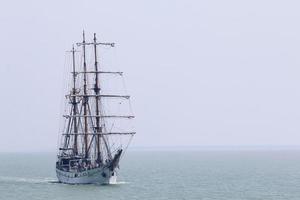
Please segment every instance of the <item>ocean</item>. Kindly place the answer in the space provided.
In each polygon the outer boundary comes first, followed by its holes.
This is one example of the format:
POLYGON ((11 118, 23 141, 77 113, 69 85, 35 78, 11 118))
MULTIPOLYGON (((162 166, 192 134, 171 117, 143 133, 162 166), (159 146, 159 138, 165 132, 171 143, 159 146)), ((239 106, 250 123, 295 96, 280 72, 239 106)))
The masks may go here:
POLYGON ((58 183, 55 174, 55 153, 0 153, 0 200, 42 200, 46 199, 55 200, 146 200, 239 200, 300 200, 300 150, 294 150, 196 150, 186 150, 182 151, 172 150, 153 151, 149 150, 145 151, 129 150, 121 162, 118 184, 102 186, 98 185, 70 185, 58 183))

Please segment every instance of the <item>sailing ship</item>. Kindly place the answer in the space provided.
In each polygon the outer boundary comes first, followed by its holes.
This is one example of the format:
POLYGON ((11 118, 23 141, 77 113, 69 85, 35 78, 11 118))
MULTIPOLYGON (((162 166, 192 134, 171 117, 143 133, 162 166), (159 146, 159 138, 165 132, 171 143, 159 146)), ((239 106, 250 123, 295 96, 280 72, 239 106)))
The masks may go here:
POLYGON ((119 114, 115 113, 111 114, 107 113, 108 108, 105 103, 111 101, 115 100, 120 107, 122 101, 129 101, 130 96, 121 94, 108 94, 103 92, 104 83, 101 77, 108 76, 123 76, 123 72, 113 71, 104 71, 98 61, 100 46, 114 47, 114 43, 98 42, 95 33, 92 42, 86 42, 84 31, 83 34, 83 39, 81 43, 76 43, 78 48, 83 49, 79 51, 73 47, 71 51, 71 65, 70 88, 65 96, 66 102, 64 119, 56 164, 56 172, 59 182, 70 184, 89 184, 93 183, 100 184, 112 184, 116 183, 118 174, 119 163, 125 151, 135 132, 118 128, 116 122, 131 119, 135 116, 128 114, 119 114), (81 63, 76 61, 78 51, 80 53, 81 63), (87 54, 90 50, 92 60, 87 60, 87 54), (124 144, 124 140, 119 139, 125 137, 130 139, 124 144))

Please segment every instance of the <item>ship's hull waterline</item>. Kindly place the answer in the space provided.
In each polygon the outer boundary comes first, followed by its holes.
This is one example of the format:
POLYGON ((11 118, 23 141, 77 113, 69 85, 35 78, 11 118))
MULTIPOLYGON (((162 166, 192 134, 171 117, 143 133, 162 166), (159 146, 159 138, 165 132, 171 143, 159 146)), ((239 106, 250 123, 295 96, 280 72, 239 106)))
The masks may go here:
POLYGON ((117 180, 117 174, 115 170, 113 171, 106 167, 102 168, 99 168, 91 169, 79 172, 67 172, 62 170, 56 169, 57 179, 58 177, 59 182, 69 184, 116 184, 117 180))

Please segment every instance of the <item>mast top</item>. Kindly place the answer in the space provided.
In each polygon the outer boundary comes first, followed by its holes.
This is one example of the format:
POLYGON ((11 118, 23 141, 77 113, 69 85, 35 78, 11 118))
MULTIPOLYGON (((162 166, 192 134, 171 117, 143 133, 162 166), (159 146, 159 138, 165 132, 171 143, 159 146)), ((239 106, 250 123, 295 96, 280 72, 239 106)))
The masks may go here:
POLYGON ((77 46, 88 45, 100 45, 114 47, 115 45, 115 43, 103 42, 96 42, 96 33, 94 33, 94 40, 95 41, 86 43, 85 40, 85 33, 83 30, 83 42, 79 43, 76 43, 77 46))
POLYGON ((85 43, 85 31, 83 29, 83 43, 85 43))

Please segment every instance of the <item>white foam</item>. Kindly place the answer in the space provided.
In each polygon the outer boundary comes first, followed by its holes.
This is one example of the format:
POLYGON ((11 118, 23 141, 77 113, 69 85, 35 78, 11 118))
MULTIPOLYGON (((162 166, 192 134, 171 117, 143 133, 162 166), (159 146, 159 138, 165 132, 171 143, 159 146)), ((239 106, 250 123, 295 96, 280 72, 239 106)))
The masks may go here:
POLYGON ((122 181, 118 181, 118 182, 110 184, 112 185, 116 185, 129 184, 129 182, 122 181))
POLYGON ((44 178, 36 177, 38 178, 33 178, 17 177, 11 177, 1 176, 0 179, 0 181, 14 182, 18 182, 33 183, 53 183, 58 182, 57 179, 56 179, 50 177, 44 178))

